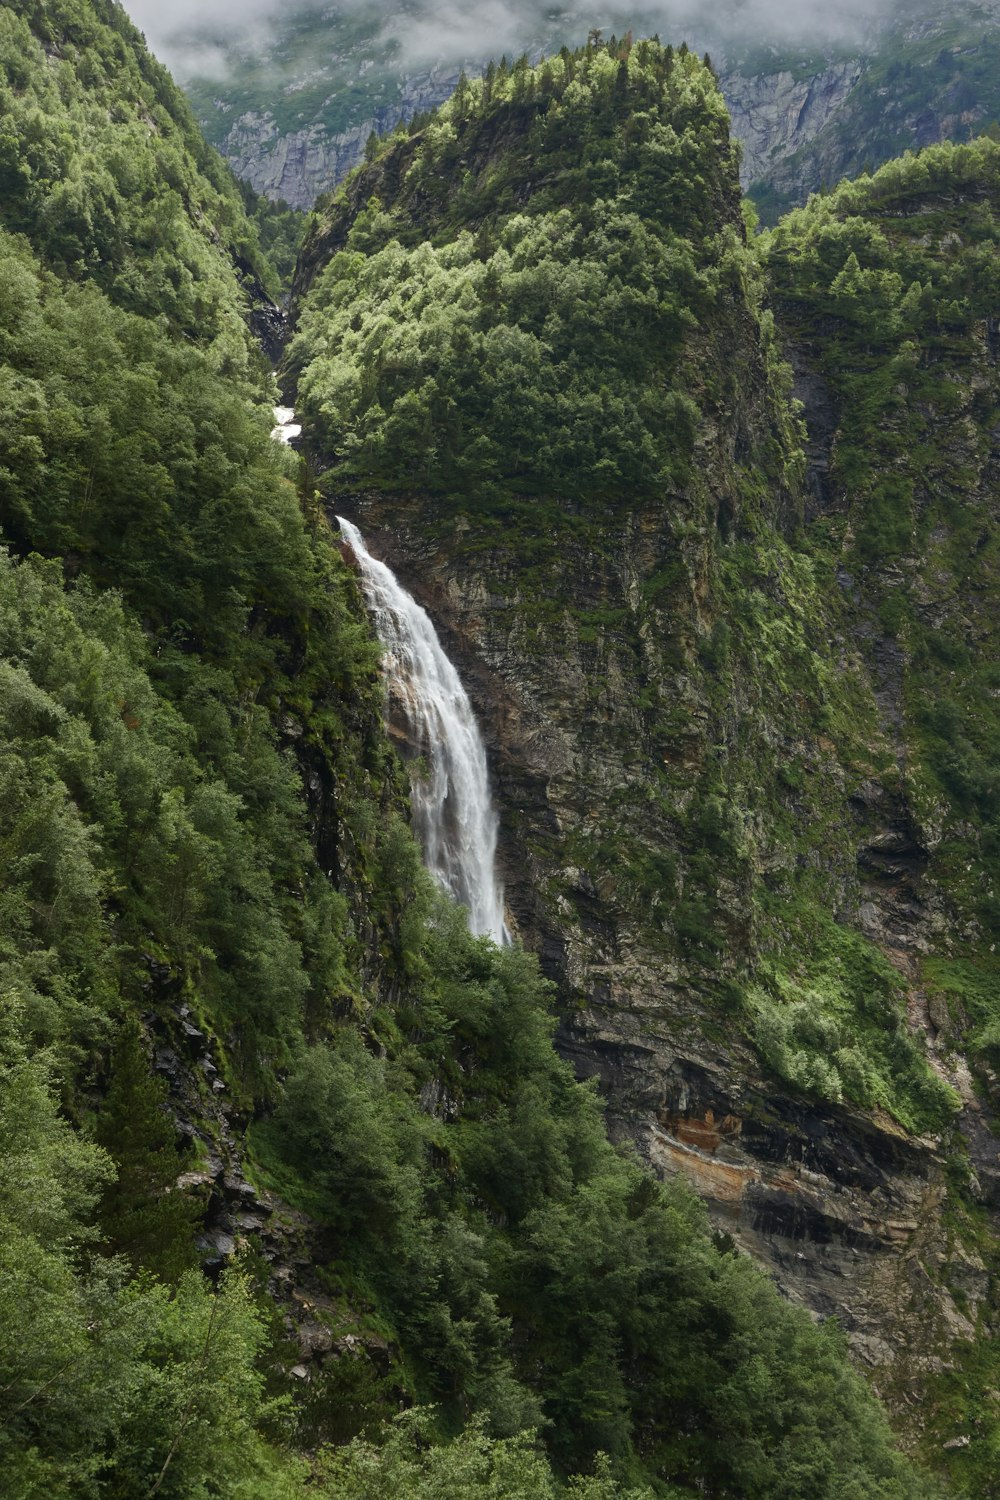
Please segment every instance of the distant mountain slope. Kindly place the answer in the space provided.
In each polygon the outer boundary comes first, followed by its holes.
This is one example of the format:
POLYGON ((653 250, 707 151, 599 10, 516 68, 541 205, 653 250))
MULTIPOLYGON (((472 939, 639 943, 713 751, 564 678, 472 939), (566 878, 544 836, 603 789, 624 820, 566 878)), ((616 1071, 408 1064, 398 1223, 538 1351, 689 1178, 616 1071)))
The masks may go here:
MULTIPOLYGON (((663 15, 638 17, 649 31, 658 25, 675 44, 693 29, 692 43, 712 49, 737 136, 745 146, 743 178, 770 221, 782 207, 804 200, 808 192, 916 146, 947 138, 965 140, 1000 117, 1000 40, 996 0, 964 0, 943 10, 920 1, 899 8, 855 40, 797 49, 735 41, 725 19, 706 19, 669 37, 663 15)), ((187 89, 207 135, 257 190, 305 209, 361 160, 370 131, 384 132, 449 98, 463 67, 473 76, 490 60, 489 43, 478 52, 464 36, 450 52, 445 41, 415 62, 406 39, 421 23, 421 5, 415 4, 387 29, 384 9, 370 4, 344 11, 293 8, 277 17, 265 40, 221 38, 228 66, 223 79, 192 77, 187 89)), ((563 11, 524 24, 516 46, 533 54, 582 41, 588 24, 563 11)))
MULTIPOLYGON (((1000 122, 1000 15, 996 6, 966 5, 942 9, 937 18, 911 18, 885 33, 876 52, 809 79, 802 109, 813 121, 804 138, 798 121, 793 129, 783 128, 746 155, 744 176, 765 218, 772 223, 783 209, 802 202, 813 189, 833 187, 841 178, 858 176, 907 151, 943 141, 964 142, 1000 122)), ((753 139, 742 121, 749 112, 735 78, 726 81, 730 103, 744 139, 753 139)), ((751 87, 778 92, 778 80, 746 80, 751 87)))

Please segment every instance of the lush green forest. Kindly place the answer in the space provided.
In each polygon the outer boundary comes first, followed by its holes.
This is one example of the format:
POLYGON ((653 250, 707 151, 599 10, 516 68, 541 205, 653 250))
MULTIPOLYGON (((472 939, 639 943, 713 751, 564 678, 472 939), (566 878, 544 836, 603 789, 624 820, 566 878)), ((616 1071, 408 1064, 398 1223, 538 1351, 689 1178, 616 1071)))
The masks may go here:
MULTIPOLYGON (((406 781, 383 728, 377 647, 312 480, 269 436, 275 382, 251 332, 255 314, 280 287, 296 225, 256 212, 197 134, 186 105, 112 0, 27 0, 0 9, 0 379, 6 416, 0 441, 0 713, 2 721, 0 1004, 0 1444, 5 1492, 16 1500, 97 1497, 513 1497, 903 1500, 936 1492, 897 1450, 885 1416, 833 1323, 816 1323, 710 1226, 698 1199, 609 1142, 599 1101, 553 1050, 553 996, 533 956, 468 936, 463 917, 430 886, 408 827, 406 781), (218 1250, 219 1194, 258 1211, 218 1250), (333 1356, 300 1375, 304 1323, 333 1356)), ((691 412, 676 371, 684 334, 739 285, 759 308, 760 274, 742 237, 716 222, 717 203, 736 201, 724 112, 709 69, 685 53, 614 43, 463 86, 450 108, 406 137, 414 219, 364 206, 319 288, 293 350, 306 417, 338 456, 327 486, 391 479, 401 463, 432 494, 533 499, 557 481, 594 497, 667 494, 694 464, 691 412), (548 183, 521 212, 505 167, 515 126, 548 183), (485 168, 468 184, 457 170, 457 130, 479 130, 485 168), (419 219, 448 182, 447 233, 427 244, 419 219)), ((777 486, 794 484, 788 415, 757 457, 777 486)), ((932 1087, 915 1052, 898 1071, 932 1087)))
MULTIPOLYGON (((661 493, 681 477, 690 460, 695 414, 674 377, 683 337, 729 279, 744 274, 740 243, 720 244, 705 267, 704 244, 720 235, 717 204, 733 192, 727 116, 713 77, 693 55, 642 43, 619 54, 615 44, 575 56, 568 51, 532 70, 525 59, 465 84, 433 119, 412 122, 412 146, 391 169, 405 178, 389 212, 377 199, 351 218, 343 249, 328 260, 312 291, 289 354, 303 411, 328 452, 340 459, 336 482, 407 479, 435 492, 482 499, 574 491, 608 498, 661 493), (518 193, 523 153, 529 154, 539 186, 529 197, 518 193)), ((343 190, 326 213, 349 213, 349 195, 343 190)))

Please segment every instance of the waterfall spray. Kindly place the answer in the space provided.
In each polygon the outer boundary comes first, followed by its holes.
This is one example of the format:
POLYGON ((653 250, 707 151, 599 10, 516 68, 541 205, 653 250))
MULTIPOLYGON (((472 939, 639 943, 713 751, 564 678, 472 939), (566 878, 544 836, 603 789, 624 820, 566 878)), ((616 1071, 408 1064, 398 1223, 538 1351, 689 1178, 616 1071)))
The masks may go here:
POLYGON ((388 566, 371 556, 357 527, 338 517, 341 532, 357 559, 364 591, 384 653, 383 661, 391 701, 405 719, 406 737, 417 759, 411 781, 414 822, 427 866, 443 888, 468 909, 471 932, 491 935, 497 942, 507 941, 502 891, 495 873, 498 820, 489 785, 485 747, 467 694, 455 668, 444 651, 428 614, 401 586, 388 566))

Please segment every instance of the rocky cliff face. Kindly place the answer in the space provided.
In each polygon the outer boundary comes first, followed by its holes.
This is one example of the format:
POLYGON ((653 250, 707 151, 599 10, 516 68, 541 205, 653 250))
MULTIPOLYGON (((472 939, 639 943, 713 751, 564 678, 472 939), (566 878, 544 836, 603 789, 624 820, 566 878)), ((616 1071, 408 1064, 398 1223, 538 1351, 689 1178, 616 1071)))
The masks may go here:
POLYGON ((230 127, 218 143, 237 175, 271 200, 281 200, 298 209, 309 210, 320 195, 333 189, 363 160, 366 144, 372 132, 383 136, 414 115, 442 104, 453 93, 459 73, 450 71, 401 79, 398 100, 379 108, 345 130, 331 131, 320 118, 306 128, 283 132, 268 110, 246 112, 230 127))
MULTIPOLYGON (((981 1258, 953 1247, 940 1215, 949 1190, 943 1142, 912 1137, 887 1114, 811 1101, 762 1071, 759 1057, 716 1010, 713 979, 686 945, 667 936, 680 902, 662 889, 634 890, 641 851, 661 862, 691 860, 677 824, 721 738, 736 762, 739 724, 760 714, 748 665, 742 690, 723 717, 715 710, 694 654, 705 617, 715 613, 711 530, 690 549, 685 612, 653 620, 642 607, 642 595, 675 552, 669 526, 653 512, 634 518, 601 565, 584 548, 567 550, 543 581, 560 600, 557 617, 532 627, 535 598, 517 587, 517 548, 493 548, 463 557, 463 543, 482 542, 470 527, 455 545, 428 543, 420 521, 382 496, 359 496, 353 514, 434 615, 473 692, 491 740, 502 819, 504 873, 517 933, 539 956, 562 995, 561 1049, 582 1076, 598 1079, 615 1137, 633 1142, 658 1172, 684 1175, 706 1200, 718 1229, 769 1268, 786 1295, 823 1315, 840 1317, 860 1355, 891 1380, 907 1381, 935 1365, 936 1353, 954 1337, 971 1337, 989 1279, 981 1258), (639 684, 655 684, 673 703, 677 724, 669 743, 652 735, 639 684), (659 764, 670 762, 674 793, 651 798, 659 764), (620 623, 593 629, 579 623, 601 611, 620 623)), ((823 872, 836 892, 839 921, 868 929, 904 965, 907 951, 891 945, 900 906, 912 903, 908 874, 886 878, 879 859, 909 867, 910 851, 895 824, 899 813, 878 781, 856 789, 828 739, 808 737, 768 715, 764 756, 813 780, 807 795, 836 804, 837 863, 823 872)), ((784 844, 743 782, 744 817, 758 826, 748 871, 724 872, 718 890, 724 971, 735 976, 759 918, 750 889, 760 881, 779 891, 805 853, 807 826, 784 844)), ((980 1142, 991 1198, 1000 1184, 996 1152, 966 1071, 941 1057, 942 1075, 963 1087, 968 1126, 980 1142)), ((913 990, 913 1025, 934 1035, 923 996, 913 990)), ((816 820, 815 808, 794 797, 791 810, 806 825, 816 820)), ((934 926, 930 918, 911 938, 926 945, 934 926)), ((732 786, 747 768, 730 763, 723 774, 732 786)))
POLYGON ((994 693, 981 676, 995 652, 995 598, 997 349, 992 297, 975 267, 993 254, 998 178, 997 148, 986 140, 972 147, 929 150, 921 160, 888 165, 869 184, 848 187, 779 226, 772 240, 771 275, 786 328, 796 342, 797 389, 809 420, 812 503, 842 547, 838 579, 870 677, 880 722, 900 777, 889 801, 879 792, 881 832, 858 850, 858 869, 867 890, 859 921, 905 979, 909 1026, 926 1039, 933 1065, 954 1087, 962 1103, 947 1156, 952 1195, 946 1216, 963 1200, 945 1255, 919 1256, 921 1268, 965 1298, 972 1283, 980 1289, 967 1306, 979 1338, 990 1337, 996 1268, 993 1244, 1000 1205, 996 1057, 986 1030, 995 994, 995 862, 991 851, 992 801, 982 782, 973 790, 970 768, 996 762, 997 729, 994 693), (878 312, 864 300, 861 284, 880 285, 887 298, 878 312), (815 251, 829 235, 841 241, 830 260, 815 251), (977 1214, 986 1233, 971 1228, 977 1214))
MULTIPOLYGON (((802 96, 806 128, 790 113, 776 128, 770 150, 755 151, 752 132, 743 136, 749 147, 744 179, 771 222, 786 208, 805 201, 810 193, 873 170, 889 158, 943 141, 967 141, 991 125, 1000 111, 997 64, 1000 53, 997 6, 991 3, 980 7, 961 7, 942 18, 919 6, 898 16, 873 45, 860 50, 858 56, 796 85, 794 78, 750 79, 751 90, 763 84, 767 101, 763 117, 769 122, 770 86, 779 105, 789 90, 792 107, 802 96)), ((739 89, 732 92, 734 119, 741 118, 742 103, 739 89)))
MULTIPOLYGON (((360 495, 352 512, 370 540, 432 612, 473 693, 489 735, 503 824, 503 871, 516 929, 560 988, 563 1016, 558 1045, 582 1076, 599 1080, 615 1137, 632 1141, 658 1172, 683 1174, 706 1200, 719 1230, 768 1267, 787 1296, 823 1315, 840 1317, 861 1357, 904 1386, 932 1367, 952 1337, 970 1337, 990 1280, 981 1258, 954 1246, 940 1214, 948 1195, 947 1153, 941 1140, 914 1138, 886 1113, 814 1102, 762 1071, 759 1057, 717 1012, 715 979, 676 930, 677 909, 698 882, 689 868, 674 895, 637 875, 644 861, 691 863, 693 852, 683 831, 684 809, 697 800, 700 775, 723 745, 726 782, 754 841, 744 869, 721 869, 717 895, 722 971, 736 977, 763 920, 754 905, 761 885, 793 897, 794 865, 810 860, 832 888, 838 920, 866 932, 911 976, 943 919, 929 894, 918 895, 927 853, 883 784, 842 765, 831 740, 786 722, 759 701, 758 664, 743 661, 734 675, 735 698, 721 715, 696 650, 717 610, 718 533, 705 516, 686 545, 683 606, 651 612, 642 603, 658 575, 676 559, 676 522, 654 512, 633 516, 602 560, 572 544, 525 590, 517 545, 485 548, 472 523, 448 543, 428 542, 424 524, 435 512, 360 495), (758 754, 772 772, 800 770, 808 786, 784 802, 796 831, 767 828, 768 811, 737 741, 759 735, 758 754), (641 699, 651 686, 671 702, 675 723, 669 739, 652 729, 641 699), (832 849, 818 851, 822 803, 833 808, 832 849), (537 621, 538 587, 559 601, 547 619, 537 621), (614 625, 583 623, 604 614, 614 625)), ((936 1066, 963 1095, 963 1127, 977 1145, 986 1197, 1000 1208, 998 1152, 966 1068, 945 1053, 946 1030, 936 1066)), ((938 1035, 917 982, 909 1000, 916 1033, 938 1035)), ((720 461, 706 443, 707 470, 720 461)))
MULTIPOLYGON (((973 1221, 998 1226, 1000 1163, 982 1067, 969 1071, 961 1015, 932 965, 984 940, 967 891, 955 878, 964 819, 926 779, 912 649, 886 625, 886 599, 910 590, 918 602, 943 586, 943 551, 875 573, 853 547, 873 510, 850 511, 858 481, 848 462, 854 407, 817 356, 823 340, 788 318, 797 391, 806 406, 808 469, 800 488, 766 327, 745 282, 706 314, 686 341, 680 380, 700 408, 690 477, 655 503, 549 499, 537 524, 527 503, 496 513, 397 486, 350 485, 329 468, 327 487, 439 623, 487 728, 502 816, 502 855, 513 924, 559 986, 561 1047, 582 1075, 599 1080, 613 1131, 665 1174, 682 1172, 707 1200, 719 1232, 765 1264, 790 1298, 843 1322, 857 1350, 901 1404, 941 1367, 941 1350, 976 1337, 992 1298, 993 1270, 973 1221)), ((374 191, 390 206, 411 191, 406 142, 360 177, 306 245, 298 288, 299 303, 374 191)), ((960 427, 970 441, 941 459, 969 478, 993 345, 982 332, 960 427)), ((907 451, 926 455, 940 430, 933 418, 907 451)), ((720 233, 735 211, 735 194, 718 203, 720 233)), ((991 459, 983 451, 980 472, 985 516, 991 459)), ((439 212, 440 203, 414 199, 407 213, 439 212)), ((322 470, 332 462, 314 438, 313 459, 322 470)))
POLYGON ((826 69, 803 76, 788 70, 770 74, 745 75, 740 72, 725 73, 719 80, 731 114, 734 135, 743 145, 741 176, 745 188, 758 181, 769 181, 786 158, 808 146, 840 112, 864 73, 865 65, 861 57, 832 64, 826 69))

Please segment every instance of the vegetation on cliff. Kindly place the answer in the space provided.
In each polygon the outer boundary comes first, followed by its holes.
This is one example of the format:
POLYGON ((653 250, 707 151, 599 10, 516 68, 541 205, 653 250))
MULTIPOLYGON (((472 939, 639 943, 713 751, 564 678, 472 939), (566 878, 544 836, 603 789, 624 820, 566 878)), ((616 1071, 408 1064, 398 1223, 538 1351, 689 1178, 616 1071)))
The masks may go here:
MULTIPOLYGON (((838 558, 873 654, 892 661, 901 794, 921 835, 931 885, 942 910, 939 941, 920 962, 920 983, 937 1001, 934 1014, 944 1047, 969 1059, 980 1095, 996 1109, 999 1015, 997 1000, 997 782, 1000 733, 996 696, 997 518, 994 439, 1000 407, 996 360, 997 210, 1000 203, 1000 147, 987 137, 965 145, 941 145, 899 160, 792 213, 767 239, 766 253, 782 316, 826 385, 836 425, 830 455, 828 507, 812 529, 815 549, 838 558)), ((996 1314, 994 1293, 977 1310, 977 1343, 955 1349, 956 1373, 941 1381, 939 1423, 960 1422, 974 1429, 977 1438, 957 1454, 954 1469, 966 1494, 989 1493, 999 1415, 992 1398, 996 1314)), ((983 1222, 982 1192, 961 1137, 953 1144, 957 1235, 998 1274, 995 1245, 983 1222)))
MULTIPOLYGON (((268 439, 273 383, 247 330, 255 240, 235 187, 194 135, 181 102, 114 3, 28 0, 5 7, 0 378, 9 419, 0 442, 0 617, 4 886, 0 902, 0 1383, 7 1409, 0 1440, 6 1488, 19 1498, 447 1495, 718 1496, 907 1500, 924 1492, 833 1325, 816 1326, 710 1228, 699 1204, 681 1185, 663 1186, 607 1139, 598 1102, 553 1052, 550 990, 527 955, 474 939, 426 879, 408 829, 401 774, 382 728, 376 655, 355 584, 309 488, 298 494, 286 455, 268 439), (216 1255, 213 1281, 195 1263, 212 1248, 197 1234, 219 1191, 255 1196, 244 1173, 270 1185, 276 1240, 305 1236, 303 1303, 331 1356, 301 1378, 292 1307, 252 1231, 216 1255), (400 1407, 434 1406, 391 1425, 400 1407)), ((670 186, 719 305, 746 284, 751 327, 766 328, 740 234, 712 215, 735 197, 712 75, 693 59, 642 46, 594 49, 534 74, 523 68, 501 84, 490 120, 529 120, 543 97, 593 123, 594 153, 547 135, 556 185, 525 237, 559 226, 569 198, 594 218, 579 241, 581 286, 592 287, 600 226, 663 308, 664 327, 683 326, 684 252, 657 219, 655 181, 670 186), (606 160, 628 182, 650 158, 646 197, 601 216, 606 160), (629 119, 647 143, 629 157, 629 119)), ((690 442, 657 432, 679 380, 668 343, 659 366, 647 344, 633 351, 656 391, 638 483, 653 489, 688 471, 690 442)), ((582 466, 585 416, 604 419, 605 397, 581 357, 563 457, 582 466)), ((779 488, 796 469, 783 413, 754 452, 779 488)), ((530 378, 563 378, 574 354, 568 337, 553 356, 538 329, 530 378)), ((511 210, 502 170, 482 186, 485 220, 495 191, 496 258, 511 210)), ((546 283, 528 276, 498 292, 524 318, 546 283)), ((628 276, 599 305, 635 333, 628 276)), ((598 326, 620 362, 637 341, 598 326)), ((537 238, 532 272, 562 264, 537 238)), ((782 376, 765 351, 762 378, 776 393, 782 376)), ((698 838, 728 837, 702 810, 698 838)))
POLYGON ((830 480, 837 502, 821 527, 840 543, 846 565, 884 589, 879 605, 879 624, 904 647, 905 736, 919 760, 910 767, 913 796, 929 822, 946 817, 961 845, 947 855, 950 872, 993 936, 995 896, 988 857, 996 845, 998 747, 1000 731, 988 642, 996 628, 989 596, 996 574, 995 514, 989 474, 998 399, 992 344, 998 293, 996 206, 1000 189, 1000 146, 985 137, 968 146, 937 146, 888 166, 790 215, 768 239, 770 271, 788 323, 808 342, 835 400, 838 423, 830 480), (933 578, 938 598, 922 602, 912 583, 933 578), (966 886, 958 871, 974 852, 976 879, 966 886))
MULTIPOLYGON (((811 202, 758 247, 744 244, 725 181, 707 166, 726 147, 712 107, 686 121, 698 201, 674 204, 665 230, 647 206, 641 254, 601 260, 614 274, 592 298, 564 249, 589 252, 593 216, 610 221, 632 203, 628 99, 650 141, 669 120, 675 90, 713 88, 700 63, 623 45, 608 63, 595 49, 572 65, 592 93, 580 171, 545 154, 573 86, 554 65, 468 86, 440 116, 396 134, 323 210, 300 263, 298 332, 291 356, 316 440, 313 457, 328 493, 434 565, 435 582, 472 602, 459 623, 525 719, 539 706, 564 739, 533 766, 550 802, 510 810, 511 834, 531 864, 543 931, 564 942, 564 1036, 578 1058, 610 1055, 606 1074, 634 1090, 617 1123, 657 1143, 674 1107, 693 1131, 720 1121, 683 1118, 685 1085, 649 1078, 634 1054, 710 1058, 739 1073, 735 1129, 770 1131, 764 1151, 816 1168, 809 1130, 835 1126, 851 1141, 864 1111, 887 1143, 920 1136, 930 1182, 912 1227, 908 1305, 884 1310, 905 1346, 886 1375, 905 1404, 919 1388, 933 1417, 928 1449, 971 1495, 988 1483, 996 1425, 989 1347, 995 1316, 995 1160, 981 1099, 995 1102, 995 638, 996 154, 992 140, 930 150, 811 202), (558 338, 579 311, 586 348, 610 351, 599 373, 603 474, 570 421, 528 435, 517 425, 518 396, 577 398, 558 338), (626 348, 613 342, 622 311, 656 280, 656 241, 686 248, 691 312, 657 354, 635 333, 626 348), (762 248, 781 321, 831 434, 804 489, 799 441, 754 255, 762 248), (631 381, 633 345, 644 390, 683 398, 690 432, 651 427, 631 473, 618 460, 613 397, 631 381), (469 413, 498 397, 511 423, 490 430, 482 469, 464 439, 469 413), (534 351, 515 376, 485 352, 493 340, 534 351), (928 1381, 930 1363, 958 1334, 952 1375, 928 1381), (552 323, 539 322, 526 289, 549 285, 552 323), (765 1068, 758 1084, 743 1044, 749 1039, 765 1068), (415 427, 397 443, 396 416, 415 427)), ((816 1240, 852 1248, 841 1204, 819 1204, 816 1240)), ((787 1194, 790 1243, 820 1196, 787 1194)), ((528 736, 503 767, 514 778, 528 736)))
MULTIPOLYGON (((507 589, 537 628, 542 659, 570 620, 568 651, 588 652, 592 638, 622 653, 622 676, 641 683, 637 732, 621 751, 632 772, 566 841, 573 863, 610 882, 655 948, 740 1019, 771 1067, 796 1089, 887 1110, 916 1132, 944 1129, 956 1103, 906 1031, 901 983, 881 954, 829 916, 836 883, 856 885, 854 831, 844 827, 843 781, 861 785, 872 757, 891 756, 861 663, 834 663, 829 643, 845 626, 839 602, 799 539, 802 455, 759 266, 742 221, 724 107, 711 69, 687 51, 628 41, 485 74, 436 115, 397 132, 319 214, 300 261, 296 330, 288 356, 326 493, 338 501, 371 488, 393 497, 393 517, 420 512, 422 530, 440 527, 451 552, 491 549, 491 587, 507 589), (662 553, 634 593, 614 598, 622 524, 641 513, 663 536, 662 553), (678 711, 674 685, 678 671, 715 727, 693 778, 689 758, 694 701, 678 711), (817 741, 824 772, 799 816, 800 759, 813 762, 817 741), (789 760, 762 753, 779 724, 789 760), (456 509, 472 520, 458 540, 445 518, 456 509), (829 850, 825 864, 804 855, 804 847, 829 850)), ((596 754, 610 732, 597 703, 576 734, 596 754)))

